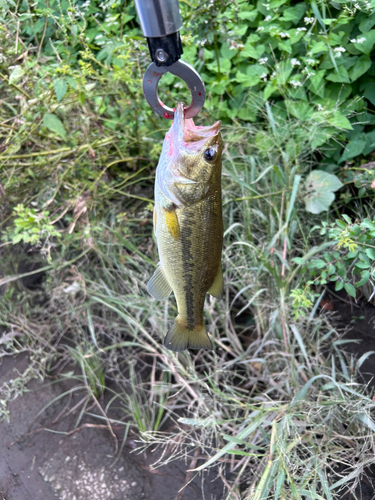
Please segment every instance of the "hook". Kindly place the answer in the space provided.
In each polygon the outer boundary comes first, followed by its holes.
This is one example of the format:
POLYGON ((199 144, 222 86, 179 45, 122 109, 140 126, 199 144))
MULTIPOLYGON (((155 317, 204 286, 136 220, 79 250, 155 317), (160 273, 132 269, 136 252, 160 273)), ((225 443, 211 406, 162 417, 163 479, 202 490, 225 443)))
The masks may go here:
POLYGON ((158 67, 155 63, 151 63, 147 69, 143 81, 143 89, 145 98, 153 110, 158 114, 168 119, 174 119, 174 110, 168 107, 162 103, 158 95, 158 85, 159 81, 164 74, 169 72, 182 79, 187 85, 191 93, 192 99, 190 105, 185 108, 185 118, 193 118, 203 108, 206 93, 204 84, 198 72, 190 65, 182 60, 181 59, 169 66, 164 66, 158 67))

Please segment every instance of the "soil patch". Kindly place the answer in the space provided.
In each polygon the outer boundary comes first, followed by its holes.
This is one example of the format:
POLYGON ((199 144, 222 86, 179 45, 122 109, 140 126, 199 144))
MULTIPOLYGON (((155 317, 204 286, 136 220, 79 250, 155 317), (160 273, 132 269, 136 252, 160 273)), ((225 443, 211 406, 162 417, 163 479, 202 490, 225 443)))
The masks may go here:
MULTIPOLYGON (((369 389, 369 394, 372 394, 375 386, 375 307, 364 299, 355 304, 353 299, 343 292, 335 292, 328 290, 321 305, 324 309, 335 312, 335 323, 338 328, 346 330, 342 338, 344 342, 341 347, 342 351, 352 355, 359 360, 363 356, 364 360, 359 368, 358 382, 367 384, 369 389)), ((361 481, 353 493, 349 492, 350 482, 341 495, 340 500, 375 500, 375 468, 371 467, 366 469, 361 481)), ((347 475, 351 472, 342 467, 340 471, 341 475, 347 475)))
MULTIPOLYGON (((50 383, 33 380, 28 387, 28 392, 9 404, 11 423, 0 422, 0 499, 11 500, 103 500, 175 500, 185 480, 190 461, 175 461, 166 466, 154 470, 149 466, 158 458, 151 453, 141 455, 134 452, 134 436, 128 440, 120 454, 115 452, 114 439, 104 425, 98 425, 98 420, 85 416, 76 432, 67 434, 76 428, 77 412, 59 420, 55 418, 67 408, 67 398, 61 398, 39 414, 41 410, 53 400, 72 387, 69 382, 50 383)), ((221 500, 224 495, 223 482, 212 475, 197 475, 183 491, 179 500, 221 500)), ((12 357, 3 359, 0 368, 0 384, 18 376, 16 370, 23 371, 28 366, 28 357, 20 355, 16 358, 12 357)), ((121 431, 115 430, 120 448, 122 440, 121 431)), ((70 408, 77 402, 74 398, 70 402, 70 408)))

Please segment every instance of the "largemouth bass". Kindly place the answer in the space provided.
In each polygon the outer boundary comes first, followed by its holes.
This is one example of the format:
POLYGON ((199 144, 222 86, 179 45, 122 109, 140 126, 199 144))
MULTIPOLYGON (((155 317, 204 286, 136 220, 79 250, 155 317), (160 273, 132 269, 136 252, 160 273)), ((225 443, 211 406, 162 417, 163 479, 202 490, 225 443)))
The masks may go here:
POLYGON ((221 300, 223 293, 223 281, 221 265, 221 258, 223 239, 222 205, 221 194, 221 167, 222 141, 220 131, 221 121, 207 127, 195 127, 193 120, 184 118, 184 105, 179 103, 175 111, 174 121, 166 135, 156 172, 155 193, 154 226, 160 262, 147 287, 149 293, 157 300, 165 300, 173 290, 175 295, 178 309, 178 314, 164 341, 165 347, 176 352, 189 348, 197 349, 201 348, 212 349, 212 345, 203 322, 203 311, 206 292, 221 300))

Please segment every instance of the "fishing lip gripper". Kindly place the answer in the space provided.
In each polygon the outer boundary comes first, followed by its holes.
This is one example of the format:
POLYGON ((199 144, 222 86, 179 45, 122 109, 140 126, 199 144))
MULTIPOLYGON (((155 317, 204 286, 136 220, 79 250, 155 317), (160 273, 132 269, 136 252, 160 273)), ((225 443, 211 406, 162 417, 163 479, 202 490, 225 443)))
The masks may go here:
POLYGON ((178 0, 135 0, 135 4, 142 31, 147 40, 152 61, 145 73, 143 81, 143 89, 146 100, 155 112, 168 119, 174 119, 174 110, 163 104, 158 95, 158 82, 167 71, 182 79, 187 85, 191 93, 191 104, 185 108, 185 118, 192 118, 202 109, 206 93, 204 84, 200 76, 194 68, 180 59, 183 52, 179 31, 182 26, 178 0))

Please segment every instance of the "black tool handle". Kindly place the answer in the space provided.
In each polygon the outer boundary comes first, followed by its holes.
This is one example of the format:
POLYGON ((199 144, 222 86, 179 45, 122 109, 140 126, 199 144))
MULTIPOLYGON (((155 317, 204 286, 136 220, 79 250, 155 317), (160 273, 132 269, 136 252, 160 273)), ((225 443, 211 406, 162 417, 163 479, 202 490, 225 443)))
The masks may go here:
POLYGON ((178 0, 135 0, 135 3, 143 34, 147 38, 151 59, 158 66, 169 66, 180 59, 183 52, 179 31, 182 25, 178 0))

